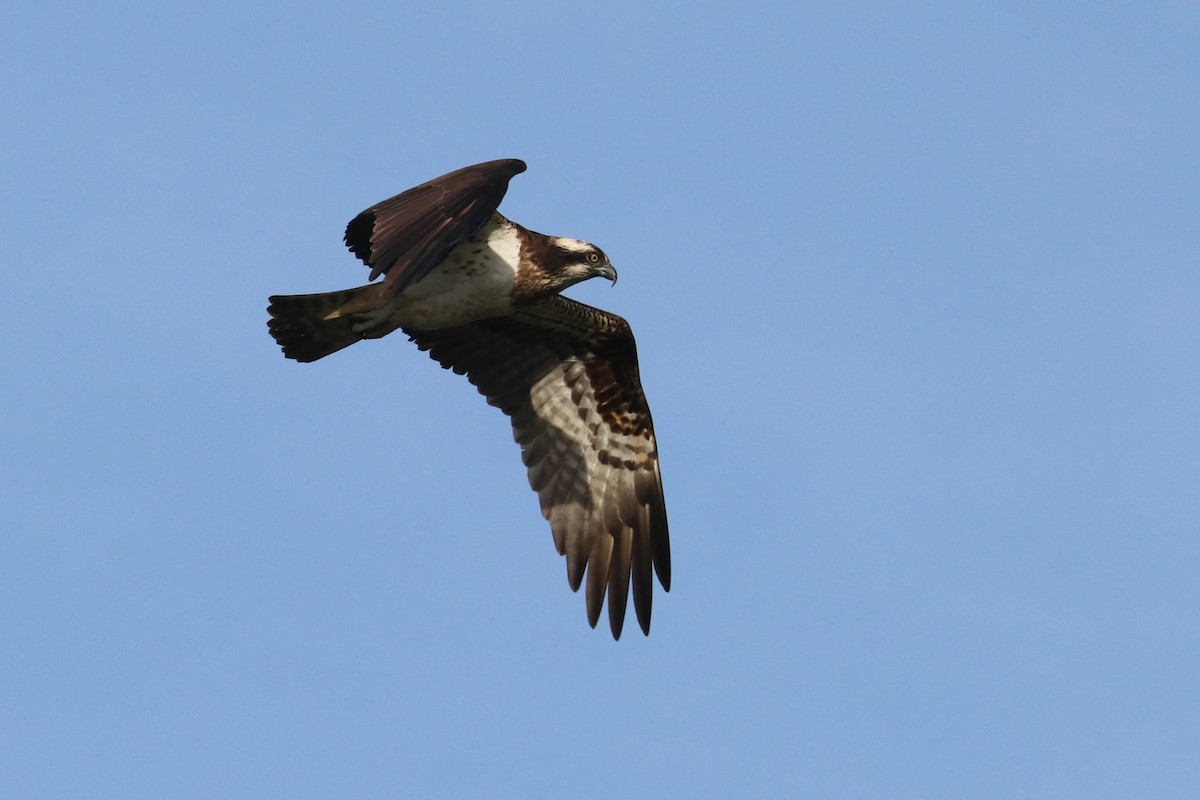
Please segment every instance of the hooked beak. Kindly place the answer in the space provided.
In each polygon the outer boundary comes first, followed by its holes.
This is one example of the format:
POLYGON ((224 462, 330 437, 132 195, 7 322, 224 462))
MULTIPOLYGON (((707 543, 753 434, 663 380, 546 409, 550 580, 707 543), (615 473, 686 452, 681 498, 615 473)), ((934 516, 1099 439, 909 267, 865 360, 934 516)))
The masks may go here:
POLYGON ((616 271, 611 265, 607 263, 594 269, 594 275, 609 279, 612 285, 615 285, 617 281, 618 275, 616 271))

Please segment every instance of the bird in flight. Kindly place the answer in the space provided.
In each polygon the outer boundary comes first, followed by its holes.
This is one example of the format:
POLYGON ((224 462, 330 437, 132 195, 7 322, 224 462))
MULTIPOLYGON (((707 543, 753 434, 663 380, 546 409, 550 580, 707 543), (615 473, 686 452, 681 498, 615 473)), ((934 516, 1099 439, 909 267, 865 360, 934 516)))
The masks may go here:
POLYGON ((649 635, 654 573, 669 592, 670 558, 667 520, 651 414, 640 381, 634 337, 624 318, 559 295, 567 287, 599 275, 615 283, 618 275, 603 251, 588 242, 536 233, 496 212, 512 178, 527 168, 522 160, 506 159, 473 165, 451 172, 368 208, 349 222, 343 239, 352 253, 371 268, 370 284, 340 291, 269 297, 269 330, 288 358, 310 363, 366 338, 379 338, 399 329, 443 366, 467 377, 490 402, 510 418, 515 438, 559 554, 565 556, 568 581, 573 591, 584 584, 588 622, 595 628, 607 593, 609 625, 615 639, 621 635, 631 583, 635 612, 642 631, 649 635))

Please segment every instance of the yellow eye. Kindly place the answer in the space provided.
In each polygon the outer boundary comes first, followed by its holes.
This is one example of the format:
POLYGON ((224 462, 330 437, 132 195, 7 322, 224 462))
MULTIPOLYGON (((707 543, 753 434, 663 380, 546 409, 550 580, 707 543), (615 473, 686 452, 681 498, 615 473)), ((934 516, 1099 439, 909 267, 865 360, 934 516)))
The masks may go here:
POLYGON ((588 254, 587 258, 589 262, 595 264, 600 260, 599 255, 593 252, 588 254))

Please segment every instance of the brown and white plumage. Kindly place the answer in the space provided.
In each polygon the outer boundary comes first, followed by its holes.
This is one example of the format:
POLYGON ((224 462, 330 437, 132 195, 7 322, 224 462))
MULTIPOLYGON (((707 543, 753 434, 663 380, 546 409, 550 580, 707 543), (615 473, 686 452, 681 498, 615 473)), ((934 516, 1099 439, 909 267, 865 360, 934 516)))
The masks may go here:
POLYGON ((557 551, 566 557, 569 584, 575 591, 584 583, 589 623, 596 626, 606 594, 612 634, 620 638, 631 583, 639 626, 649 634, 654 573, 669 591, 670 563, 668 530, 653 424, 639 378, 635 341, 623 318, 560 296, 562 289, 592 276, 617 277, 604 253, 586 242, 534 233, 495 213, 511 178, 526 168, 522 161, 506 160, 471 166, 431 181, 362 212, 347 227, 346 243, 384 281, 340 292, 271 297, 269 328, 290 359, 313 361, 363 338, 376 338, 399 328, 444 367, 466 375, 486 398, 510 417, 529 477, 551 527, 557 551))

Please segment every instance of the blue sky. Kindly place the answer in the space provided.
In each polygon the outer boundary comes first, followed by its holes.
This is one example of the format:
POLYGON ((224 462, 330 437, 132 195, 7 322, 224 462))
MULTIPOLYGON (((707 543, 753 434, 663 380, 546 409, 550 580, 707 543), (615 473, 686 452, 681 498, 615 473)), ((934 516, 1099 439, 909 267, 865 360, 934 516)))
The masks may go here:
POLYGON ((1200 147, 1200 13, 1193 4, 621 3, 258 4, 131 4, 9 3, 0 14, 0 249, 5 267, 0 497, 0 796, 17 798, 638 797, 1012 798, 1189 797, 1200 780, 1200 588, 1200 147), (657 425, 673 539, 674 591, 657 595, 652 636, 589 630, 500 413, 399 336, 359 345, 314 365, 285 361, 265 331, 266 295, 348 288, 368 275, 340 243, 344 223, 365 206, 455 167, 504 156, 527 160, 502 209, 529 228, 596 241, 621 271, 617 287, 594 281, 569 293, 631 320, 657 425))

